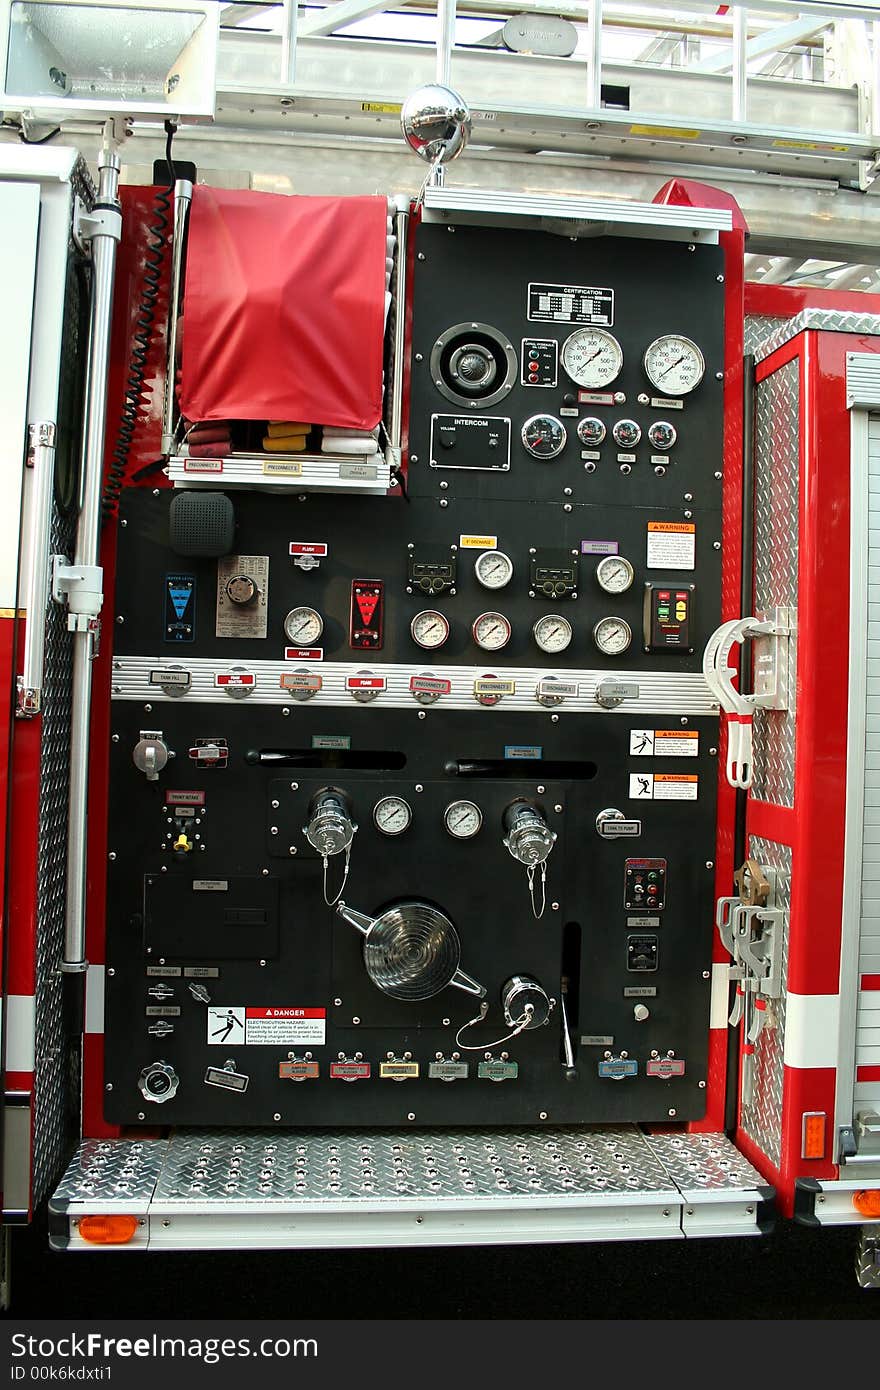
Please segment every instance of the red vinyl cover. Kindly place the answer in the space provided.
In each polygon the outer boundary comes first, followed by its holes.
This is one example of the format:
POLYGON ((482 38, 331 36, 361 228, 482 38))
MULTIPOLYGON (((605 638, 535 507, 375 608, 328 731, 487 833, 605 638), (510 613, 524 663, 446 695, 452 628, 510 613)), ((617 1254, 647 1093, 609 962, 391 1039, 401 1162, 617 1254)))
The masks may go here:
POLYGON ((179 405, 187 420, 293 420, 370 430, 381 419, 382 397, 387 202, 384 198, 289 196, 198 186, 194 188, 189 224, 179 405))

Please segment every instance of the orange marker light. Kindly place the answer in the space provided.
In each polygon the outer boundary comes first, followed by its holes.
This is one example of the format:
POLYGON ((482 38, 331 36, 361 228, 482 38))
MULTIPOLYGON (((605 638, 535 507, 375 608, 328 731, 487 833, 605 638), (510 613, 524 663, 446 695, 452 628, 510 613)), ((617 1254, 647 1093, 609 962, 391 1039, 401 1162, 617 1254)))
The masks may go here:
POLYGON ((855 1209, 863 1216, 873 1218, 880 1218, 880 1189, 857 1190, 852 1197, 852 1203, 855 1209))
POLYGON ((138 1224, 137 1218, 129 1215, 93 1215, 80 1218, 78 1228, 80 1236, 90 1243, 104 1245, 119 1245, 128 1243, 135 1234, 138 1224))
POLYGON ((826 1147, 826 1114, 822 1112, 805 1112, 802 1117, 802 1158, 809 1160, 820 1160, 825 1157, 826 1147))

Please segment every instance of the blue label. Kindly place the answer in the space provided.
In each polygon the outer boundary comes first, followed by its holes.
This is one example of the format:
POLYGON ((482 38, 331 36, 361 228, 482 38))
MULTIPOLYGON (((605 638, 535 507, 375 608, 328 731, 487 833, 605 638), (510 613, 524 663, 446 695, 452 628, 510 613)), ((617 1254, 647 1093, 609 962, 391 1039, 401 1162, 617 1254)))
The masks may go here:
POLYGON ((504 755, 505 759, 518 759, 541 760, 543 751, 542 746, 532 745, 506 745, 504 749, 504 755))
POLYGON ((636 1076, 638 1072, 638 1061, 633 1059, 615 1058, 598 1062, 598 1074, 600 1078, 613 1079, 621 1079, 636 1076))
POLYGON ((170 573, 165 575, 164 622, 164 641, 175 643, 192 643, 195 638, 195 610, 196 578, 194 574, 170 573))

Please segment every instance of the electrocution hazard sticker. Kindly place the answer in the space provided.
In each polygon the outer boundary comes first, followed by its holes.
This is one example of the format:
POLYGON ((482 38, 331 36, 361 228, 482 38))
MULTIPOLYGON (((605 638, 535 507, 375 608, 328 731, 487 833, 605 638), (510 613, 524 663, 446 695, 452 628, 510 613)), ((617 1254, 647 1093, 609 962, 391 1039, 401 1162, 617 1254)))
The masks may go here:
POLYGON ((686 774, 664 774, 636 773, 629 776, 629 798, 633 800, 698 800, 698 776, 686 774))
POLYGON ((647 523, 647 568, 652 569, 677 570, 695 570, 695 523, 655 522, 647 523))
POLYGON ((229 1006, 212 1006, 207 1009, 207 1043, 213 1045, 239 1044, 248 1046, 306 1044, 325 1044, 326 1010, 322 1008, 272 1006, 264 1007, 229 1006))
POLYGON ((630 756, 640 756, 697 757, 699 752, 699 735, 697 731, 633 729, 630 733, 630 756))

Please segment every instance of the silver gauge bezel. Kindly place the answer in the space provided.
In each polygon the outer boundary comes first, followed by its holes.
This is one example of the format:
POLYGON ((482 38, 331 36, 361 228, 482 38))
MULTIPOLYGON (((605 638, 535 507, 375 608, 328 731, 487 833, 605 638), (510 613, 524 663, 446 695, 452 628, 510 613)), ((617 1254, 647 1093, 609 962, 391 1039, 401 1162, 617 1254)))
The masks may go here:
POLYGON ((642 435, 641 427, 638 422, 628 417, 624 417, 613 424, 612 431, 612 435, 614 442, 620 450, 631 450, 641 441, 642 435), (630 426, 635 432, 635 437, 630 440, 621 440, 618 436, 618 432, 622 426, 630 426))
POLYGON ((603 420, 595 416, 586 416, 578 421, 577 432, 578 439, 584 447, 595 448, 602 444, 607 436, 607 426, 603 420), (599 427, 595 437, 585 438, 582 432, 587 425, 599 427))
POLYGON ((623 349, 614 335, 602 328, 583 326, 570 334, 563 343, 560 352, 560 359, 565 372, 576 385, 588 390, 602 390, 616 380, 622 369, 624 361, 623 349), (610 345, 615 356, 616 366, 610 374, 591 375, 582 371, 578 376, 568 367, 567 358, 573 344, 586 335, 590 335, 596 338, 600 338, 610 345))
POLYGON ((662 453, 668 452, 677 443, 677 429, 671 422, 664 420, 658 420, 653 422, 648 428, 647 433, 648 440, 652 447, 662 453), (665 444, 657 442, 653 437, 654 433, 658 428, 662 428, 671 432, 671 439, 665 444))
POLYGON ((679 398, 691 393, 702 382, 706 367, 705 358, 700 348, 694 341, 682 334, 671 333, 661 335, 652 341, 645 350, 643 357, 643 368, 648 379, 657 391, 670 398, 679 398), (649 358, 654 351, 671 340, 678 342, 690 349, 699 362, 699 375, 694 382, 683 390, 670 389, 664 382, 653 375, 649 365, 649 358))
POLYGON ((489 591, 498 591, 506 587, 510 582, 514 573, 513 562, 507 554, 497 549, 484 551, 478 555, 474 563, 474 574, 480 586, 489 591), (504 577, 500 581, 490 582, 483 578, 481 574, 481 567, 489 558, 502 560, 505 567, 504 577))
POLYGON ((468 840, 473 838, 479 833, 483 823, 483 816, 479 806, 475 803, 466 799, 458 799, 448 804, 443 815, 445 829, 450 836, 459 840, 468 840), (478 819, 474 829, 465 833, 453 829, 450 823, 450 818, 453 812, 465 808, 474 813, 478 819))
POLYGON ((512 635, 512 627, 509 619, 502 613, 495 611, 487 611, 477 616, 472 625, 472 634, 474 642, 481 650, 493 653, 503 650, 508 644, 512 635), (495 645, 487 645, 479 639, 477 630, 479 625, 490 619, 499 621, 506 627, 506 635, 503 641, 495 645))
POLYGON ((634 568, 630 561, 621 555, 606 555, 598 563, 596 569, 596 580, 604 592, 615 595, 627 592, 634 582, 634 568), (603 571, 611 568, 613 566, 621 566, 625 568, 627 576, 627 581, 621 588, 608 584, 603 577, 603 571))
POLYGON ((319 641, 323 634, 324 626, 323 619, 317 610, 307 605, 301 605, 287 612, 284 621, 284 631, 289 642, 300 647, 313 645, 319 641), (307 639, 299 639, 293 636, 289 630, 289 624, 299 615, 308 615, 317 622, 317 632, 314 636, 307 639))
POLYGON ((543 615, 536 620, 532 628, 532 634, 536 644, 541 651, 548 655, 556 655, 566 650, 571 643, 573 636, 572 624, 563 615, 552 613, 543 615), (551 647, 542 642, 539 636, 539 630, 542 626, 552 620, 561 624, 567 633, 567 638, 561 646, 551 647))
POLYGON ((446 616, 437 610, 425 609, 414 615, 410 624, 410 633, 413 641, 421 650, 434 651, 443 646, 450 636, 450 624, 446 616), (443 628, 443 635, 439 640, 433 643, 425 642, 417 636, 416 627, 420 620, 428 617, 438 620, 443 628))
POLYGON ((537 412, 526 420, 523 424, 520 432, 522 444, 530 456, 540 461, 548 461, 559 456, 566 446, 568 437, 566 427, 560 419, 548 412, 537 412), (561 439, 557 446, 553 447, 552 451, 539 453, 531 446, 526 437, 527 429, 539 421, 549 421, 561 431, 561 439))
POLYGON ((373 807, 373 822, 378 832, 386 836, 394 838, 406 832, 412 823, 413 816, 412 807, 403 797, 396 795, 391 795, 380 798, 373 807), (387 829, 380 822, 380 816, 383 809, 390 806, 403 807, 406 812, 406 822, 398 829, 387 829))
POLYGON ((597 621, 592 632, 593 640, 597 648, 604 656, 619 656, 629 649, 632 642, 632 629, 626 620, 616 615, 611 614, 605 616, 597 621), (601 631, 609 622, 620 626, 625 630, 628 639, 624 647, 610 649, 602 644, 601 631))

